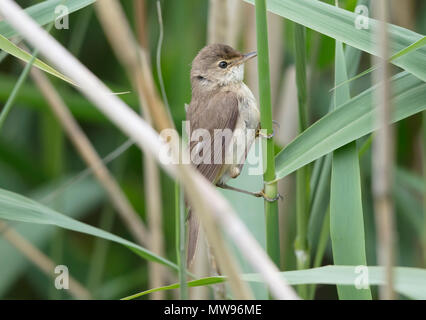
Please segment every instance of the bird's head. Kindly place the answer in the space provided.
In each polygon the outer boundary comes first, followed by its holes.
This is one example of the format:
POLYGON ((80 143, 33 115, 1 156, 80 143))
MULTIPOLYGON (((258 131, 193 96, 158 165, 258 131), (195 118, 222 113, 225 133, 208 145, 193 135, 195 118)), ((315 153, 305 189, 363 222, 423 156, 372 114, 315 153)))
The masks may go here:
POLYGON ((214 85, 226 85, 231 83, 240 82, 243 80, 244 72, 244 63, 250 59, 257 56, 257 52, 253 52, 246 54, 242 54, 228 45, 220 44, 212 44, 203 48, 197 55, 192 62, 191 77, 191 81, 193 85, 209 86, 214 85))

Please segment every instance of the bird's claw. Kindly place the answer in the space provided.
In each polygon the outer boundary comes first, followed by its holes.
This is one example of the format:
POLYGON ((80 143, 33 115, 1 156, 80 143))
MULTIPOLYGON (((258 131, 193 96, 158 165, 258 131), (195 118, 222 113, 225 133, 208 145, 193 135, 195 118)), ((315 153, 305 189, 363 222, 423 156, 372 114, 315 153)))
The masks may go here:
POLYGON ((257 131, 256 137, 261 137, 266 139, 270 139, 274 137, 275 135, 275 131, 273 128, 273 132, 270 134, 266 134, 264 133, 260 130, 257 131))
MULTIPOLYGON (((266 139, 270 139, 274 137, 275 135, 275 128, 272 129, 272 133, 270 134, 266 134, 262 132, 260 128, 259 128, 256 133, 256 137, 261 137, 266 139)), ((280 128, 280 125, 278 121, 272 120, 273 124, 279 128, 280 128)))
POLYGON ((264 199, 265 200, 269 202, 274 202, 280 199, 283 199, 283 197, 278 193, 276 197, 272 198, 270 198, 267 196, 266 195, 263 190, 255 193, 253 194, 257 197, 263 197, 264 199))

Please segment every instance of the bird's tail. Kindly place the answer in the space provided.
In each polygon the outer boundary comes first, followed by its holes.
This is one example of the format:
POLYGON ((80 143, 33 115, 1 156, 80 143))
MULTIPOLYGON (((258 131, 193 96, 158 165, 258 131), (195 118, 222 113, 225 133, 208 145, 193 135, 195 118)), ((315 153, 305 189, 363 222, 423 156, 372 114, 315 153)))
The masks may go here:
POLYGON ((199 223, 198 217, 193 213, 191 209, 189 209, 188 216, 188 237, 187 258, 187 266, 190 267, 193 263, 197 247, 199 231, 200 226, 199 223))

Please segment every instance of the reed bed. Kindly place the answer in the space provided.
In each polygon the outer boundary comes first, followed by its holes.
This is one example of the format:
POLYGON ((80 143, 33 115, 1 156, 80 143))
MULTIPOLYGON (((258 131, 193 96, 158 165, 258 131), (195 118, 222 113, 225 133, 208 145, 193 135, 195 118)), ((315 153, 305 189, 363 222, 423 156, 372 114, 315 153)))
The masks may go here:
POLYGON ((0 6, 0 216, 0 266, 0 298, 83 299, 183 299, 203 297, 193 287, 206 287, 208 298, 239 299, 426 299, 425 173, 426 45, 424 25, 426 6, 422 1, 411 0, 409 5, 388 1, 244 0, 163 1, 69 0, 22 1, 2 0, 0 6), (263 173, 252 176, 249 163, 231 185, 253 191, 263 190, 270 201, 217 189, 190 166, 178 162, 164 163, 159 150, 164 147, 163 130, 176 130, 178 139, 169 145, 171 157, 176 161, 185 140, 185 105, 191 98, 189 75, 191 61, 204 44, 221 41, 243 52, 258 51, 257 61, 246 67, 246 78, 258 101, 262 128, 271 139, 259 139, 250 152, 261 154, 263 173), (205 269, 187 268, 186 261, 186 205, 190 205, 201 222, 211 261, 217 264, 214 275, 205 269), (57 265, 68 266, 71 290, 55 290, 53 273, 57 265), (54 15, 59 5, 68 9, 66 18, 54 15), (57 28, 69 19, 69 29, 57 28))

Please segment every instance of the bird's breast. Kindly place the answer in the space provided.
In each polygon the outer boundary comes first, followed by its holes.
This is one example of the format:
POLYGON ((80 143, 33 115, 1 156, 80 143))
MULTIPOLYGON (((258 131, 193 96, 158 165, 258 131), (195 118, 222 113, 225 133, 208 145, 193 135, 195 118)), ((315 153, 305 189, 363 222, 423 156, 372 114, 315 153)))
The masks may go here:
POLYGON ((258 107, 255 99, 250 89, 243 83, 238 86, 237 91, 238 100, 239 118, 240 118, 238 122, 244 122, 236 125, 244 125, 245 129, 257 129, 260 121, 260 115, 258 107))
POLYGON ((251 91, 243 82, 234 88, 232 88, 233 92, 237 93, 238 99, 238 109, 239 113, 232 139, 232 143, 229 147, 228 154, 233 160, 227 164, 223 166, 218 176, 218 181, 221 183, 226 183, 231 178, 235 178, 240 174, 250 148, 255 139, 256 130, 258 129, 260 121, 260 114, 254 97, 251 91))

